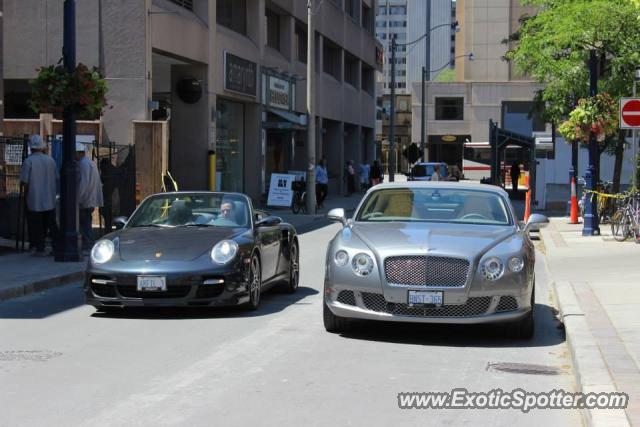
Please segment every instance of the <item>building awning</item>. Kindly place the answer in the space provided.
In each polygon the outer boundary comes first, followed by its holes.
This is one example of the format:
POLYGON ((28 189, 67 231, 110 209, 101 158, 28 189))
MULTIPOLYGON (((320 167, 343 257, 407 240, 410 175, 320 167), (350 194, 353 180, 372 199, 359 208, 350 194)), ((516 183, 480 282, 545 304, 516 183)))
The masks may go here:
POLYGON ((272 108, 268 108, 267 111, 285 120, 287 123, 277 122, 266 122, 262 125, 267 128, 275 128, 284 129, 288 128, 293 129, 306 129, 307 125, 307 118, 306 114, 298 114, 293 112, 277 109, 272 108))

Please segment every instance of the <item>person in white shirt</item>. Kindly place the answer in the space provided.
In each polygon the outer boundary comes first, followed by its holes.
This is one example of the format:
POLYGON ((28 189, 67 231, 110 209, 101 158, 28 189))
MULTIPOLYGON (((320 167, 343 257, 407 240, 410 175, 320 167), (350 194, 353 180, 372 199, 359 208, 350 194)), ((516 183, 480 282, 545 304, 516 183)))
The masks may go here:
POLYGON ((93 243, 92 216, 95 207, 99 208, 103 206, 103 198, 102 185, 99 172, 96 164, 87 157, 85 145, 81 143, 76 143, 76 159, 78 162, 78 189, 77 198, 79 209, 79 221, 80 231, 82 238, 82 249, 84 254, 88 254, 93 243))
POLYGON ((54 250, 58 236, 58 229, 56 221, 56 198, 57 170, 55 160, 45 153, 47 147, 39 135, 32 135, 28 144, 32 154, 23 161, 20 179, 25 188, 27 212, 27 220, 29 233, 30 249, 34 250, 33 256, 45 256, 45 239, 48 229, 50 233, 54 250))
POLYGON ((436 166, 435 165, 433 174, 431 176, 430 180, 433 181, 440 181, 441 179, 440 170, 440 166, 436 166))

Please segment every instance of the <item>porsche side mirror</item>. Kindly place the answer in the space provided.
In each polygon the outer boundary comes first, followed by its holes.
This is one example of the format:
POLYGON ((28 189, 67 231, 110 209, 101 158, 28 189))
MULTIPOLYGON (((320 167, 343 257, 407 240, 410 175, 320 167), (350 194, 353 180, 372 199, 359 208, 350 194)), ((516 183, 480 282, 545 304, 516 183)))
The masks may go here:
POLYGON ((546 216, 539 214, 532 214, 527 222, 525 226, 525 231, 536 231, 546 226, 550 222, 546 216))
POLYGON ((259 227, 271 227, 276 226, 282 223, 282 219, 280 217, 274 216, 267 216, 256 222, 256 226, 259 227))
POLYGON ((328 212, 327 217, 330 221, 340 222, 343 226, 347 226, 347 221, 344 209, 342 208, 334 208, 328 212))
POLYGON ((113 223, 115 227, 116 230, 118 230, 122 229, 125 225, 128 219, 126 216, 118 216, 113 219, 113 223))

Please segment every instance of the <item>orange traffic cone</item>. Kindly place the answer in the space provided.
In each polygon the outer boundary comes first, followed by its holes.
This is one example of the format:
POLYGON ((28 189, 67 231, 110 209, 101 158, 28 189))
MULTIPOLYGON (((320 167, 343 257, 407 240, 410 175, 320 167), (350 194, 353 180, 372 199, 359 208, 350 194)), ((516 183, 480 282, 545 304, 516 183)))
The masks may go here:
POLYGON ((526 193, 525 201, 525 205, 524 222, 527 222, 529 218, 531 213, 530 210, 531 194, 531 190, 529 188, 526 193))
POLYGON ((570 216, 570 224, 579 224, 578 217, 578 204, 576 192, 576 184, 575 177, 572 177, 571 184, 571 198, 570 203, 571 201, 570 216))

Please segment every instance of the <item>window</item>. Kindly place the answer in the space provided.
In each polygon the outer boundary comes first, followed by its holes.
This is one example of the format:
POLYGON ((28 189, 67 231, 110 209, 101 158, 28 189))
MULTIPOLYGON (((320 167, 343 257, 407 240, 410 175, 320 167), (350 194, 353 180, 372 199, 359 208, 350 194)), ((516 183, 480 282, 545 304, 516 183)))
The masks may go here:
POLYGON ((362 26, 363 28, 371 33, 373 33, 374 29, 373 31, 374 19, 372 9, 363 2, 362 5, 362 26))
POLYGON ((361 89, 366 92, 373 96, 374 92, 374 77, 375 71, 373 68, 369 67, 362 63, 361 78, 361 89))
POLYGON ((31 118, 37 118, 38 116, 29 106, 29 101, 31 97, 31 87, 27 79, 6 79, 4 82, 4 107, 5 109, 4 116, 8 118, 16 118, 20 119, 31 118))
POLYGON ((387 34, 385 33, 378 33, 377 36, 380 40, 386 40, 387 36, 387 34))
POLYGON ((405 21, 390 21, 389 24, 390 27, 405 27, 407 26, 407 22, 405 21))
POLYGON ((355 88, 358 88, 358 60, 355 56, 345 53, 345 76, 344 78, 345 82, 349 84, 355 88))
POLYGON ((463 112, 464 106, 462 97, 443 97, 441 98, 436 98, 435 103, 435 108, 436 120, 463 120, 463 112))
POLYGON ((391 6, 389 9, 389 14, 392 15, 406 15, 406 6, 391 6))
POLYGON ((217 23, 239 33, 246 35, 246 17, 247 13, 246 4, 246 0, 218 0, 216 6, 217 20, 216 18, 217 23))
POLYGON ((359 23, 360 19, 360 0, 345 0, 345 12, 357 23, 359 23))
POLYGON ((186 9, 193 11, 193 0, 171 0, 172 2, 181 6, 185 8, 186 9))
POLYGON ((327 39, 325 37, 323 45, 323 71, 326 73, 331 75, 339 81, 341 81, 341 49, 336 45, 332 43, 327 39))
POLYGON ((387 21, 377 21, 376 23, 376 27, 379 28, 385 28, 387 25, 387 21))
POLYGON ((266 36, 267 46, 280 51, 280 16, 276 13, 271 10, 267 9, 265 10, 266 26, 265 30, 266 32, 266 36))
POLYGON ((303 63, 307 64, 307 33, 304 28, 300 25, 296 25, 295 32, 295 46, 296 60, 303 63))
POLYGON ((386 15, 387 10, 386 6, 379 6, 378 9, 378 15, 386 15))

